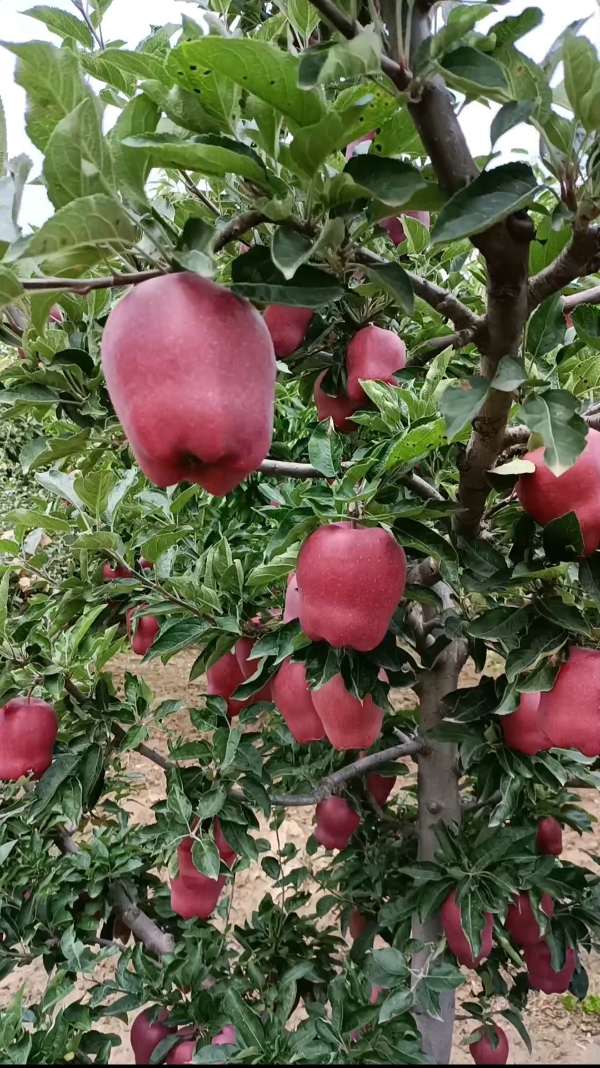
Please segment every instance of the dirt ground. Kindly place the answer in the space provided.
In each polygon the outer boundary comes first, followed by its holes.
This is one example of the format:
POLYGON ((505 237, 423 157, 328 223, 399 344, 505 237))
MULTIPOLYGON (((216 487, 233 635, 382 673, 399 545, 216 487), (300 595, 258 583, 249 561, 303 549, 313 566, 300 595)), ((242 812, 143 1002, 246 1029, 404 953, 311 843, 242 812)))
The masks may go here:
MULTIPOLYGON (((510 1064, 600 1064, 600 1012, 585 1013, 579 1008, 567 1011, 560 997, 537 994, 532 999, 526 1021, 533 1045, 533 1054, 528 1054, 523 1043, 510 1026, 506 1025, 511 1047, 510 1064)), ((187 680, 194 656, 183 653, 164 666, 158 660, 142 667, 135 656, 123 654, 111 664, 116 679, 127 670, 143 676, 154 692, 157 702, 168 698, 184 700, 190 706, 198 705, 204 689, 204 679, 189 684, 187 680)), ((135 753, 131 753, 128 768, 137 789, 135 798, 128 806, 136 819, 141 822, 152 821, 151 805, 164 793, 164 772, 135 753)), ((271 888, 270 882, 258 864, 236 876, 231 918, 235 923, 241 922, 257 907, 265 892, 271 888)), ((45 985, 45 974, 41 965, 35 963, 13 973, 0 984, 0 1010, 26 981, 26 1003, 37 1001, 45 985)), ((290 809, 280 832, 281 846, 291 840, 301 851, 311 833, 313 809, 290 809)), ((589 853, 600 854, 600 824, 593 834, 582 838, 574 832, 566 830, 564 856, 567 860, 589 864, 589 853)), ((124 1044, 113 1053, 113 1064, 134 1063, 128 1037, 128 1027, 117 1020, 108 1020, 102 1029, 119 1034, 124 1044)), ((468 1048, 459 1044, 472 1025, 458 1022, 452 1064, 472 1063, 468 1048)), ((600 957, 589 959, 590 994, 600 997, 600 957)), ((170 729, 191 736, 188 714, 184 709, 168 720, 170 729)), ((600 797, 592 791, 582 791, 582 800, 587 810, 600 820, 600 797)), ((166 753, 165 736, 156 730, 148 743, 166 753)), ((461 681, 464 686, 475 681, 474 671, 468 665, 461 681)), ((468 983, 459 992, 459 1000, 469 1000, 473 995, 468 983)), ((397 705, 412 701, 413 693, 404 691, 399 697, 397 705)), ((107 963, 98 969, 97 980, 104 978, 111 965, 107 963)), ((260 834, 274 840, 274 836, 264 824, 260 834)), ((83 983, 73 997, 82 995, 85 988, 83 983)))

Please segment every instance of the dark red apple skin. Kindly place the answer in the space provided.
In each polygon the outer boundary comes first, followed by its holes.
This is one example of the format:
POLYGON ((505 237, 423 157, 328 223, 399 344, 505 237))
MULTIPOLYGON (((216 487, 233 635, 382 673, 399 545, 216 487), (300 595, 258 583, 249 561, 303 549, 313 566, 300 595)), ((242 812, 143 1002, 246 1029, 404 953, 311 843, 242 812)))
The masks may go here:
POLYGON ((392 791, 396 780, 396 776, 384 776, 377 774, 369 774, 366 780, 368 791, 380 806, 384 805, 392 791))
POLYGON ((130 1040, 136 1064, 147 1065, 154 1049, 169 1035, 175 1033, 176 1028, 165 1027, 164 1021, 168 1016, 167 1010, 162 1010, 154 1023, 149 1022, 147 1009, 137 1016, 133 1022, 130 1033, 130 1040))
POLYGON ((152 570, 154 566, 153 563, 148 560, 143 556, 139 556, 138 564, 141 570, 152 570))
POLYGON ((126 567, 117 564, 113 565, 109 562, 105 560, 103 567, 103 581, 113 581, 119 579, 129 579, 133 577, 130 569, 126 567))
POLYGON ((504 737, 505 743, 509 748, 532 756, 551 747, 550 741, 541 728, 541 723, 538 717, 538 712, 541 693, 522 693, 519 706, 515 712, 500 717, 500 722, 504 737))
POLYGON ((586 446, 574 464, 558 477, 546 466, 544 459, 544 446, 524 455, 524 459, 532 461, 536 466, 535 472, 522 475, 517 482, 516 491, 524 510, 543 526, 573 510, 578 517, 584 541, 584 553, 588 555, 598 549, 600 542, 600 432, 591 428, 588 432, 586 446))
POLYGON ((333 797, 316 805, 316 826, 314 832, 314 836, 318 843, 328 849, 345 849, 348 845, 352 836, 358 828, 361 822, 358 813, 354 812, 343 798, 333 797))
POLYGON ((234 652, 229 651, 207 670, 207 694, 221 696, 226 700, 228 717, 232 718, 248 705, 249 701, 239 701, 231 699, 231 695, 245 680, 244 675, 234 652))
POLYGON ((358 424, 350 420, 351 416, 362 406, 360 402, 353 401, 347 395, 341 394, 335 397, 331 396, 324 391, 321 384, 327 371, 323 371, 315 381, 314 390, 314 398, 319 422, 332 417, 335 428, 340 432, 346 434, 355 433, 358 429, 358 424))
POLYGON ((349 926, 349 934, 353 940, 357 939, 366 928, 368 924, 368 918, 363 915, 357 908, 354 908, 351 914, 349 926))
MULTIPOLYGON (((245 680, 249 679, 258 670, 259 659, 248 659, 255 644, 255 639, 249 638, 240 638, 235 646, 235 654, 239 665, 245 680)), ((255 703, 261 701, 271 701, 271 680, 255 694, 249 699, 247 703, 255 703)))
POLYGON ((334 748, 340 751, 367 748, 374 744, 380 733, 384 715, 384 710, 375 704, 369 695, 361 702, 347 691, 340 673, 318 690, 312 691, 313 703, 328 739, 334 748))
POLYGON ((346 356, 347 384, 346 388, 349 399, 365 404, 368 398, 359 380, 371 380, 394 384, 393 374, 406 366, 406 347, 397 334, 390 330, 385 330, 372 324, 358 331, 349 343, 346 356))
POLYGON ((276 369, 275 353, 269 332, 258 310, 226 289, 190 272, 171 273, 142 283, 120 300, 109 316, 102 340, 102 361, 110 398, 140 467, 150 480, 162 488, 184 481, 198 483, 211 494, 220 496, 229 492, 259 466, 268 454, 272 436, 276 369))
POLYGON ((492 946, 493 918, 492 913, 484 912, 485 925, 481 933, 481 948, 478 956, 474 957, 470 946, 462 926, 461 910, 455 899, 455 891, 453 891, 443 903, 440 910, 440 918, 450 951, 456 956, 460 964, 469 968, 475 968, 490 954, 492 946))
POLYGON ((132 639, 132 617, 139 607, 148 607, 147 606, 135 606, 127 610, 126 615, 126 628, 132 651, 137 655, 144 656, 152 645, 159 631, 160 626, 156 617, 148 616, 143 616, 138 619, 136 632, 132 639))
MULTIPOLYGON (((193 841, 192 837, 187 837, 180 844, 178 848, 179 876, 171 879, 171 906, 173 911, 185 919, 196 918, 206 919, 214 911, 227 878, 223 874, 214 879, 208 878, 195 867, 191 855, 193 841)), ((234 853, 226 842, 228 854, 234 853)), ((219 845, 215 834, 215 844, 219 845)), ((219 826, 219 833, 222 838, 222 833, 219 826)))
POLYGON ((509 1052, 509 1043, 506 1035, 503 1029, 495 1023, 493 1029, 498 1040, 495 1050, 490 1039, 484 1027, 479 1029, 475 1032, 481 1035, 478 1041, 470 1044, 469 1049, 472 1057, 476 1064, 502 1065, 507 1063, 509 1052))
POLYGON ((545 817, 539 820, 536 838, 537 851, 541 854, 546 855, 561 856, 563 845, 562 828, 559 822, 552 817, 545 817))
MULTIPOLYGON (((505 925, 515 943, 522 946, 533 944, 541 940, 542 936, 538 922, 533 911, 528 893, 520 892, 508 908, 505 925)), ((554 902, 548 894, 544 893, 541 899, 541 906, 544 913, 549 917, 553 915, 554 902)))
POLYGON ((275 704, 282 714, 293 737, 301 744, 307 744, 324 739, 325 735, 323 724, 316 710, 313 699, 314 695, 308 688, 304 663, 293 663, 290 657, 282 663, 271 684, 272 698, 275 704))
POLYGON ((221 1032, 214 1036, 211 1041, 211 1045, 237 1044, 237 1034, 235 1028, 231 1025, 225 1024, 221 1032))
POLYGON ((37 780, 45 773, 52 763, 54 747, 59 725, 57 716, 53 706, 39 698, 16 697, 6 703, 0 710, 0 781, 15 781, 29 773, 37 780))
POLYGON ((196 1040, 187 1040, 179 1043, 171 1049, 164 1062, 166 1064, 190 1064, 195 1053, 196 1049, 196 1040))
MULTIPOLYGON (((402 224, 401 217, 395 216, 391 216, 380 221, 379 224, 380 228, 386 230, 390 239, 396 247, 402 244, 406 239, 406 233, 402 224)), ((424 211, 407 211, 402 214, 416 219, 424 225, 428 230, 430 227, 430 216, 428 212, 424 211)))
POLYGON ((296 573, 291 572, 287 580, 287 586, 285 603, 283 617, 283 622, 286 623, 298 618, 300 606, 300 596, 297 584, 296 573))
POLYGON ((553 970, 551 963, 551 951, 546 942, 543 940, 537 943, 526 946, 524 950, 524 959, 527 969, 530 985, 534 989, 538 989, 547 994, 567 993, 576 965, 576 957, 572 948, 567 947, 565 964, 558 972, 553 970))
POLYGON ((385 637, 393 615, 403 595, 407 571, 405 554, 392 535, 378 527, 369 528, 353 525, 349 522, 337 522, 319 528, 309 535, 302 546, 297 561, 296 575, 300 596, 300 624, 307 637, 314 641, 323 640, 336 647, 348 646, 359 651, 373 650, 385 637))
POLYGON ((312 309, 279 305, 270 305, 265 311, 263 317, 269 331, 277 357, 284 360, 294 353, 303 343, 314 313, 312 309))
POLYGON ((538 729, 546 734, 551 746, 567 749, 573 748, 590 757, 600 755, 600 651, 587 648, 571 647, 568 659, 561 666, 552 690, 541 694, 538 710, 538 729))

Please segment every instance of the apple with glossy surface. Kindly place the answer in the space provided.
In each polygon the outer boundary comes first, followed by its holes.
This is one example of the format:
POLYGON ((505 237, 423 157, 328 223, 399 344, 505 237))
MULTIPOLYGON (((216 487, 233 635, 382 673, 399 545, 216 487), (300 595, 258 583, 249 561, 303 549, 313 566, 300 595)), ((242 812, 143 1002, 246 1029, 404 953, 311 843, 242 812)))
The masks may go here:
MULTIPOLYGON (((207 877, 197 869, 192 860, 193 839, 189 835, 179 844, 178 851, 179 875, 171 880, 171 906, 173 911, 185 919, 196 918, 206 919, 214 910, 226 880, 223 874, 214 879, 207 877)), ((219 821, 215 819, 213 826, 213 836, 221 858, 230 867, 237 856, 224 838, 219 821)))
POLYGON ((288 657, 282 663, 271 684, 272 698, 283 717, 293 737, 301 744, 322 740, 325 736, 324 726, 318 714, 313 701, 314 694, 309 689, 306 677, 305 664, 295 663, 288 657))
POLYGON ((334 748, 339 751, 354 749, 369 748, 379 736, 385 711, 374 703, 371 697, 367 696, 362 702, 349 693, 345 686, 341 674, 337 674, 318 690, 311 691, 315 709, 322 723, 326 736, 334 748))
POLYGON ((347 522, 337 522, 319 528, 309 535, 302 546, 297 561, 296 575, 300 596, 300 625, 307 637, 314 641, 325 641, 335 647, 348 646, 359 651, 371 651, 385 638, 393 615, 403 595, 407 570, 405 553, 391 534, 379 527, 368 528, 347 522))
POLYGON ((343 798, 333 797, 316 805, 316 825, 314 831, 314 837, 318 843, 328 849, 335 849, 342 850, 347 847, 352 836, 360 824, 360 816, 353 810, 343 798))
POLYGON ((213 1037, 211 1041, 211 1045, 216 1045, 237 1044, 237 1036, 235 1028, 231 1025, 228 1024, 223 1027, 222 1031, 213 1037))
POLYGON ((491 1065, 507 1063, 509 1052, 509 1043, 505 1032, 499 1025, 493 1024, 487 1027, 478 1028, 474 1033, 480 1036, 477 1041, 470 1044, 469 1049, 472 1057, 476 1064, 491 1065), (494 1031, 497 1041, 494 1049, 489 1031, 494 1031))
POLYGON ((369 774, 366 779, 367 789, 378 805, 384 805, 392 791, 396 780, 396 776, 385 776, 377 774, 369 774))
POLYGON ((336 429, 342 433, 349 434, 358 430, 358 425, 349 418, 361 407, 361 403, 352 400, 345 394, 331 396, 324 391, 321 384, 327 372, 323 371, 315 381, 314 390, 314 399, 317 410, 319 422, 331 418, 336 429))
POLYGON ((196 1040, 184 1040, 173 1047, 168 1054, 164 1062, 166 1064, 190 1064, 195 1053, 196 1049, 196 1040))
POLYGON ((545 940, 531 945, 526 946, 523 953, 530 985, 534 989, 538 989, 547 994, 560 993, 566 993, 569 988, 576 964, 576 956, 572 948, 567 947, 565 962, 562 968, 558 972, 553 969, 551 959, 551 951, 545 940))
POLYGON ((406 366, 406 347, 397 334, 390 330, 380 328, 374 325, 370 325, 357 332, 348 345, 346 356, 347 381, 346 390, 350 399, 363 404, 368 400, 366 393, 360 384, 360 380, 380 381, 395 385, 394 373, 406 366))
POLYGON ((16 697, 6 703, 0 710, 0 781, 15 781, 29 773, 36 779, 40 778, 52 764, 53 752, 59 725, 57 716, 53 706, 39 698, 31 697, 16 697))
POLYGON ((300 595, 295 572, 291 572, 288 576, 286 594, 283 617, 283 622, 287 623, 299 617, 300 603, 300 595))
POLYGON ((285 359, 294 353, 303 343, 314 313, 312 309, 307 308, 278 305, 271 305, 265 309, 263 317, 269 331, 277 357, 285 359))
POLYGON ((546 817, 539 820, 536 838, 537 849, 540 854, 557 856, 561 855, 563 847, 562 832, 562 828, 559 822, 553 817, 546 817))
POLYGON ((148 280, 134 287, 111 311, 102 338, 102 362, 110 398, 140 467, 149 479, 162 488, 184 481, 197 483, 213 495, 225 495, 258 468, 267 455, 272 437, 276 364, 272 340, 264 320, 255 307, 215 283, 190 272, 178 272, 148 280))
POLYGON ((585 448, 572 466, 558 477, 549 469, 544 460, 544 446, 526 454, 523 458, 535 464, 535 472, 521 475, 516 485, 516 492, 525 511, 542 526, 572 511, 577 514, 584 542, 584 553, 588 555, 598 549, 600 542, 600 431, 589 429, 585 448))
POLYGON ((160 627, 159 623, 156 617, 150 616, 142 616, 137 619, 137 624, 135 634, 132 638, 133 625, 132 621, 134 613, 141 608, 146 608, 148 605, 134 606, 126 611, 126 628, 132 650, 136 655, 144 656, 152 645, 159 631, 160 627))
POLYGON ((221 696, 227 701, 227 714, 231 718, 239 714, 241 710, 247 706, 248 701, 239 701, 231 699, 231 695, 245 680, 244 675, 234 652, 230 651, 207 669, 207 694, 221 696))
POLYGON ((478 955, 474 956, 471 947, 463 929, 461 911, 460 906, 456 903, 455 891, 452 891, 442 904, 440 911, 440 918, 450 951, 457 957, 459 963, 469 968, 475 968, 490 954, 492 946, 493 918, 492 914, 488 912, 483 913, 484 925, 481 935, 481 947, 478 955))
POLYGON ((167 1036, 176 1032, 177 1028, 166 1027, 164 1022, 168 1017, 168 1011, 161 1010, 153 1023, 150 1022, 148 1009, 138 1014, 133 1022, 130 1033, 130 1040, 136 1064, 149 1065, 150 1057, 154 1050, 167 1036))
POLYGON ((538 729, 543 730, 552 746, 565 749, 577 749, 585 755, 591 757, 600 755, 600 651, 577 647, 571 647, 568 660, 562 663, 552 690, 541 694, 538 710, 538 729))
POLYGON ((530 755, 534 755, 549 748, 551 744, 549 739, 542 729, 541 721, 538 717, 538 712, 541 693, 521 693, 519 705, 515 712, 500 717, 500 722, 504 737, 505 744, 512 749, 530 755))
MULTIPOLYGON (((529 894, 525 892, 519 892, 514 900, 508 908, 505 924, 506 928, 510 933, 515 943, 522 946, 536 943, 542 939, 542 933, 532 907, 529 894)), ((554 902, 548 894, 544 893, 541 898, 541 909, 549 918, 553 915, 554 902)))

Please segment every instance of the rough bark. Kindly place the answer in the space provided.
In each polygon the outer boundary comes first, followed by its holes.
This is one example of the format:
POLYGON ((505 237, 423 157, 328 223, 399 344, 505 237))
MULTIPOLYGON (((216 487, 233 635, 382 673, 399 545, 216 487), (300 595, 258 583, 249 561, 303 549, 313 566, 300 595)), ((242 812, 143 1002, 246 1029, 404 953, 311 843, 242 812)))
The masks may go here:
POLYGON ((555 261, 532 278, 529 283, 529 310, 533 311, 538 305, 578 278, 593 274, 600 270, 600 226, 586 228, 574 228, 572 240, 559 255, 555 261))

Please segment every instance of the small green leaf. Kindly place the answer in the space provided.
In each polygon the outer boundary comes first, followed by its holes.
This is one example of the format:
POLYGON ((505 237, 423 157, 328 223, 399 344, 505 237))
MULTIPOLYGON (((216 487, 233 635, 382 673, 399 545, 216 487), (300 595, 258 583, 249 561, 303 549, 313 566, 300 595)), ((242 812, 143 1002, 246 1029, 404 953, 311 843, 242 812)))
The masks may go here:
POLYGON ((326 85, 348 79, 380 74, 381 69, 381 59, 382 45, 381 38, 371 27, 367 27, 351 39, 307 49, 302 55, 298 75, 298 85, 305 90, 321 85, 326 85))
POLYGON ((470 97, 484 95, 486 90, 496 91, 502 94, 509 95, 509 86, 503 66, 490 56, 483 52, 469 46, 460 46, 445 55, 441 65, 444 77, 449 85, 470 97))
POLYGON ((542 357, 556 348, 563 343, 567 326, 564 314, 562 298, 560 294, 555 294, 542 303, 535 311, 530 320, 527 329, 527 349, 534 359, 542 357))
POLYGON ((246 1047, 253 1047, 261 1051, 264 1040, 264 1029, 259 1017, 247 1004, 233 985, 228 984, 223 1003, 227 1017, 241 1037, 246 1047))
POLYGON ((483 173, 471 183, 453 196, 441 210, 432 233, 432 243, 437 244, 455 241, 483 231, 512 214, 527 206, 532 200, 537 188, 537 180, 531 167, 524 163, 516 162, 502 165, 483 173))
POLYGON ((241 142, 211 134, 199 135, 183 141, 177 134, 158 132, 126 137, 123 141, 124 146, 144 152, 155 166, 178 167, 206 175, 219 177, 234 174, 262 185, 267 184, 266 170, 259 156, 249 147, 241 142))
POLYGON ((71 37, 90 50, 93 46, 93 38, 87 25, 70 13, 56 8, 41 5, 26 10, 24 14, 41 21, 53 32, 63 38, 71 37))
POLYGON ((398 467, 415 462, 440 446, 446 437, 445 420, 440 418, 432 422, 412 427, 398 440, 392 443, 384 460, 385 471, 391 471, 398 467))
POLYGON ((287 281, 293 278, 300 266, 308 261, 313 251, 313 242, 295 231, 282 226, 277 228, 273 237, 271 252, 272 258, 276 267, 287 281))
POLYGON ((381 202, 391 207, 399 207, 405 204, 418 192, 426 188, 428 183, 418 168, 409 163, 395 159, 384 158, 370 154, 353 156, 346 164, 345 170, 358 185, 366 189, 381 202))
POLYGON ((511 357, 504 357, 500 362, 495 376, 491 384, 492 388, 501 391, 512 392, 518 388, 521 384, 527 380, 528 375, 521 360, 511 357))
POLYGON ((263 246, 256 246, 235 260, 231 264, 232 291, 255 302, 315 308, 340 300, 344 295, 344 287, 330 274, 306 264, 298 268, 292 280, 288 282, 272 261, 270 250, 263 246))
POLYGON ((175 620, 163 627, 145 656, 144 661, 148 662, 158 657, 166 657, 165 662, 177 653, 186 648, 200 644, 203 636, 210 625, 206 621, 194 618, 184 618, 175 620))
MULTIPOLYGON (((94 260, 102 260, 106 254, 122 252, 132 247, 137 242, 137 234, 127 215, 119 203, 107 195, 96 195, 79 198, 62 207, 41 226, 39 230, 8 253, 6 258, 17 260, 25 258, 51 261, 62 256, 67 252, 94 252, 94 260)), ((87 255, 82 261, 89 266, 92 259, 87 255)))
POLYGON ((580 557, 584 550, 584 543, 579 521, 575 512, 571 511, 564 515, 547 523, 543 530, 543 541, 545 553, 549 560, 554 561, 568 560, 580 557))
POLYGON ((365 266, 364 270, 369 279, 387 293, 407 315, 412 316, 414 311, 414 294, 411 279, 405 270, 397 263, 389 261, 389 263, 365 266))
POLYGON ((8 269, 0 267, 0 309, 18 299, 24 292, 23 286, 17 277, 11 273, 8 269))
POLYGON ((585 447, 588 430, 587 425, 578 413, 579 400, 571 394, 562 390, 548 390, 543 393, 531 395, 521 407, 521 415, 528 428, 541 436, 545 444, 544 461, 555 475, 560 476, 573 465, 585 447))
POLYGON ((332 419, 326 419, 319 424, 309 440, 308 451, 310 463, 321 473, 327 477, 333 478, 339 473, 342 459, 343 445, 341 436, 336 433, 332 419))
POLYGON ((459 383, 448 386, 440 396, 440 408, 444 417, 446 426, 446 433, 449 443, 459 437, 464 428, 473 420, 480 410, 487 396, 490 386, 489 380, 482 376, 472 377, 459 383))
POLYGON ((503 105, 497 113, 494 118, 491 125, 490 135, 492 149, 498 140, 507 132, 529 119, 534 108, 534 101, 528 100, 522 100, 520 101, 511 101, 503 105))
POLYGON ((600 64, 596 50, 591 42, 584 37, 576 37, 571 32, 565 35, 563 47, 563 57, 565 72, 564 82, 566 93, 574 113, 588 133, 593 133, 600 125, 600 64))
POLYGON ((31 529, 39 528, 48 532, 55 532, 68 533, 71 528, 70 524, 65 520, 57 516, 50 515, 31 509, 16 509, 7 513, 4 517, 3 521, 10 526, 24 526, 31 529))
POLYGON ((218 850, 212 838, 207 835, 202 835, 203 837, 194 839, 191 852, 191 856, 195 867, 203 874, 211 879, 216 879, 220 871, 220 858, 218 850))

